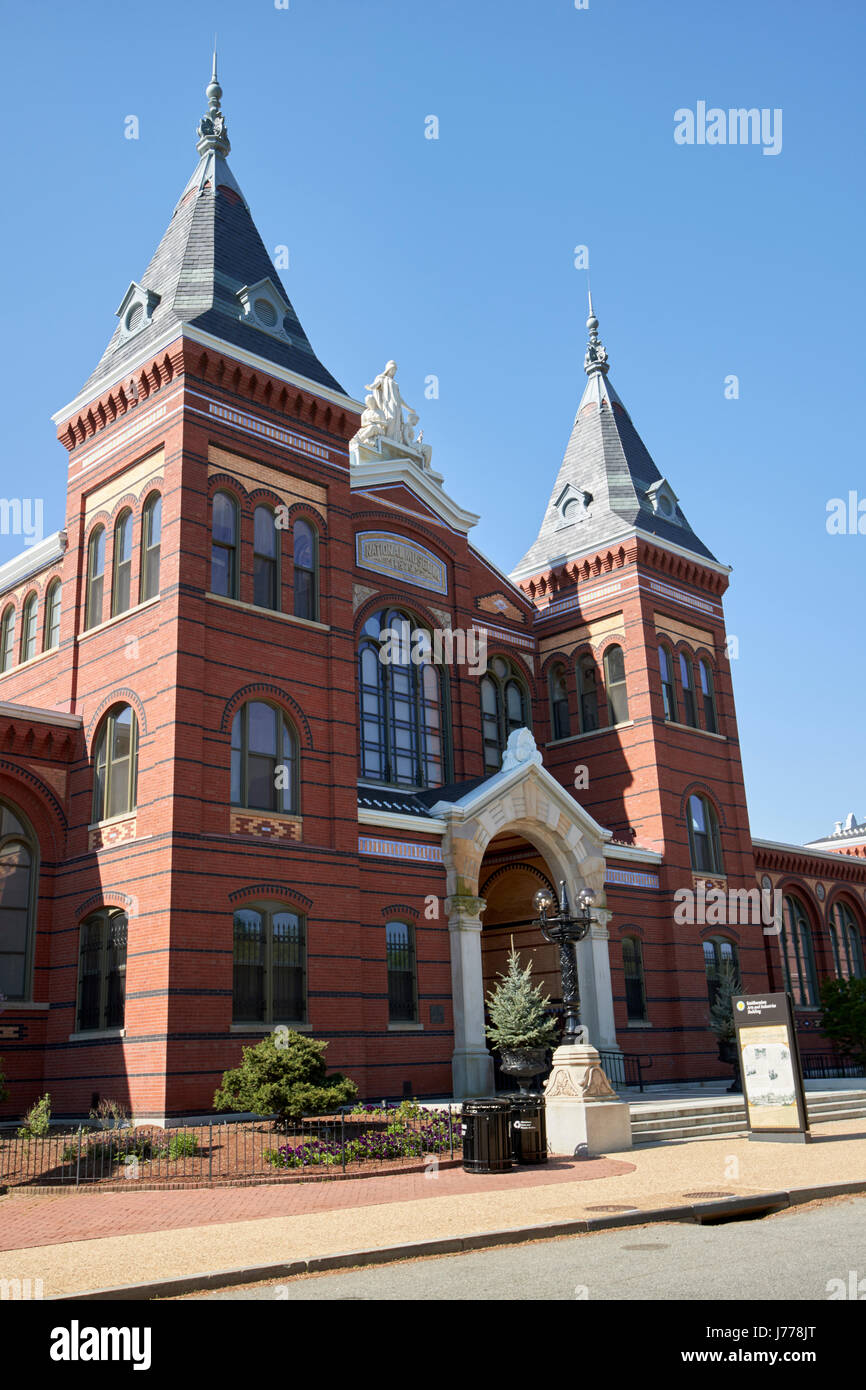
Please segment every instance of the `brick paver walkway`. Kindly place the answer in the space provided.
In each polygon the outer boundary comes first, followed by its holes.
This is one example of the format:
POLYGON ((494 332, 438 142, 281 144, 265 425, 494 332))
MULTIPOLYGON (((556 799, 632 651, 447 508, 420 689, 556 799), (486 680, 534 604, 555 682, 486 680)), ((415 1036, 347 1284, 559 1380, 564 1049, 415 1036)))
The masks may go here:
POLYGON ((255 1187, 154 1191, 100 1192, 73 1190, 53 1195, 26 1195, 20 1188, 0 1200, 0 1251, 116 1236, 256 1220, 427 1199, 468 1195, 618 1176, 634 1172, 634 1163, 606 1158, 580 1161, 558 1158, 538 1167, 527 1167, 496 1175, 474 1175, 457 1168, 441 1169, 434 1178, 422 1172, 352 1180, 260 1185, 255 1187))

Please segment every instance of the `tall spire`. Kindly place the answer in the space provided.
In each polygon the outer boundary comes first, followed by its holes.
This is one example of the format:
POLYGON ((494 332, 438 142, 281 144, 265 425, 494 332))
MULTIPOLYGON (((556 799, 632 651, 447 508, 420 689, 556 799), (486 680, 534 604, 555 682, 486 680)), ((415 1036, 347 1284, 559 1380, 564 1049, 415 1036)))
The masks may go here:
POLYGON ((592 303, 591 289, 588 293, 589 309, 589 315, 586 326, 589 331, 589 341, 585 356, 584 366, 585 372, 589 375, 599 371, 606 375, 609 369, 606 350, 599 340, 598 330, 599 326, 597 317, 595 316, 592 303))
POLYGON ((222 93, 217 74, 217 51, 214 45, 212 75, 206 90, 208 102, 208 111, 202 118, 197 129, 198 140, 196 148, 200 156, 212 151, 224 158, 229 154, 231 148, 226 125, 220 106, 222 93))

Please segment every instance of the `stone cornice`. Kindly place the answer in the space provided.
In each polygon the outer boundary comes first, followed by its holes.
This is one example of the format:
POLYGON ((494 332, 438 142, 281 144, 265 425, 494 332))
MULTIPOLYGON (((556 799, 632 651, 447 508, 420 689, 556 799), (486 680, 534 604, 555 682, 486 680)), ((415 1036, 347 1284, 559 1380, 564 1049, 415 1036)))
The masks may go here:
POLYGON ((835 877, 858 881, 866 886, 866 861, 855 855, 813 850, 806 847, 754 839, 753 846, 756 870, 774 870, 778 872, 792 872, 822 878, 835 877))

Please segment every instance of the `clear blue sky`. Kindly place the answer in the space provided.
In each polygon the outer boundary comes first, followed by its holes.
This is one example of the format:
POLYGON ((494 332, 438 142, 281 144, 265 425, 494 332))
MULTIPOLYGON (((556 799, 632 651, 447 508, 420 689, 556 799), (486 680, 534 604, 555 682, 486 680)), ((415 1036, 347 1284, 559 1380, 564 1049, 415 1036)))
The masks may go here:
MULTIPOLYGON (((267 245, 291 247, 285 283, 318 354, 353 396, 394 355, 405 397, 417 408, 450 492, 484 517, 473 538, 507 571, 535 537, 583 385, 585 274, 573 268, 573 247, 588 245, 595 302, 616 388, 699 534, 733 571, 726 616, 740 643, 735 688, 753 833, 790 842, 816 837, 850 810, 865 818, 863 583, 866 536, 826 534, 827 499, 866 489, 861 411, 864 307, 863 86, 866 16, 861 0, 732 0, 712 6, 689 0, 590 0, 586 11, 562 0, 292 0, 286 11, 265 0, 2 5, 3 272, 4 497, 27 485, 45 499, 47 531, 62 525, 66 458, 48 417, 74 396, 102 353, 127 284, 142 273, 196 160, 193 131, 203 109, 212 34, 217 29, 233 166, 267 245), (782 153, 765 157, 759 147, 675 145, 674 110, 707 106, 782 108, 782 153), (440 400, 424 401, 423 381, 432 372, 440 378, 440 400), (439 141, 424 139, 425 116, 440 118, 439 141), (126 116, 140 118, 140 140, 124 139, 126 116), (727 374, 739 376, 740 399, 724 399, 727 374)), ((0 535, 0 561, 20 550, 18 539, 0 535)))

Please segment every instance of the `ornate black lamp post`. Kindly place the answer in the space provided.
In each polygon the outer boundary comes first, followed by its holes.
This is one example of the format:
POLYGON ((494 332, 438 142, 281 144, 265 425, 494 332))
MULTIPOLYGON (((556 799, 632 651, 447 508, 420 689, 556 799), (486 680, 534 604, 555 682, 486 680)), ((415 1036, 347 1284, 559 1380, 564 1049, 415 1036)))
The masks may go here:
POLYGON ((570 909, 565 882, 560 880, 560 896, 558 911, 552 912, 556 902, 551 893, 543 889, 535 893, 533 901, 539 915, 535 925, 539 926, 546 941, 559 946, 563 1004, 565 1008, 564 1031, 561 1042, 567 1046, 577 1044, 580 1028, 577 971, 574 945, 587 936, 595 919, 592 914, 593 894, 585 887, 579 895, 580 915, 573 916, 570 909))

